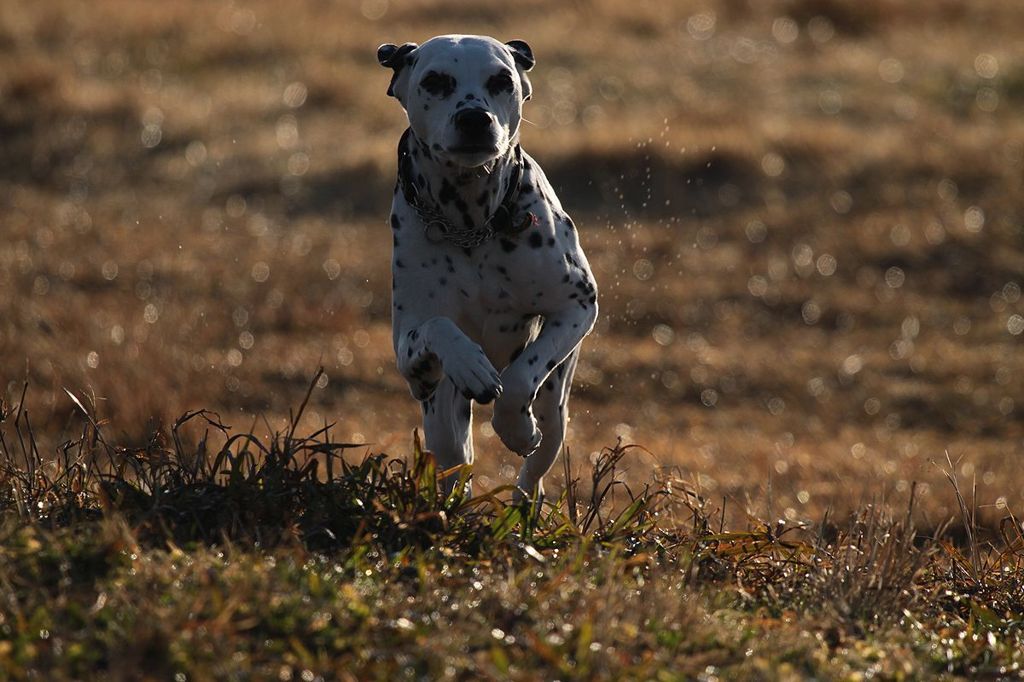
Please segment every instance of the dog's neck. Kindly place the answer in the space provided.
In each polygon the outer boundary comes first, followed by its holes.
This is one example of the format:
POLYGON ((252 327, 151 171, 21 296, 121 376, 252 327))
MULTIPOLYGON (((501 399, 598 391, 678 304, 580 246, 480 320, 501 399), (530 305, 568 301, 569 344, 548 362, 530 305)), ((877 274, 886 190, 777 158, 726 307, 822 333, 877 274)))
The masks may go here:
POLYGON ((473 168, 461 167, 441 157, 439 151, 420 139, 409 128, 401 143, 404 147, 405 162, 411 165, 405 172, 406 181, 414 183, 420 196, 428 197, 434 208, 453 225, 462 228, 483 228, 488 219, 492 216, 504 200, 509 189, 509 183, 519 177, 516 166, 519 162, 517 153, 518 139, 512 139, 503 155, 482 166, 473 168))

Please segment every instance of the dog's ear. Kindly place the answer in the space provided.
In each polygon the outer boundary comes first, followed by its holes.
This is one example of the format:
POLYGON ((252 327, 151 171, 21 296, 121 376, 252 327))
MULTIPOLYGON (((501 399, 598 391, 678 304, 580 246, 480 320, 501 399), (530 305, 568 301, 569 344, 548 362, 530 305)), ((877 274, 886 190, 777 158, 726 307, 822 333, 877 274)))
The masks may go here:
POLYGON ((519 40, 511 40, 505 44, 509 50, 516 64, 522 84, 523 94, 523 100, 529 100, 532 95, 532 85, 525 73, 535 68, 535 60, 532 49, 525 41, 519 40))
POLYGON ((415 43, 408 42, 400 46, 388 43, 381 45, 377 50, 377 58, 381 66, 393 69, 394 73, 387 92, 388 95, 398 97, 395 91, 396 84, 405 69, 413 60, 411 53, 419 46, 415 43))
POLYGON ((517 65, 524 71, 530 71, 535 65, 535 60, 532 49, 525 41, 519 40, 513 40, 506 43, 517 65))

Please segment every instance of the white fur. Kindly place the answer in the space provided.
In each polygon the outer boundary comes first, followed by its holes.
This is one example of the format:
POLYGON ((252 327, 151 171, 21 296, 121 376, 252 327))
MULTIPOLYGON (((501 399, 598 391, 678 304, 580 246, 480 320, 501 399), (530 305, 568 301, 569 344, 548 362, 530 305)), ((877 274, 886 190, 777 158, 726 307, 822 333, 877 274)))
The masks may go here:
MULTIPOLYGON (((525 458, 517 483, 522 495, 543 494, 542 476, 550 469, 563 444, 570 386, 581 342, 597 318, 596 285, 574 228, 537 163, 525 153, 518 210, 535 217, 532 224, 515 235, 499 235, 469 250, 431 234, 401 191, 395 193, 392 211, 395 245, 393 253, 393 338, 399 369, 423 407, 426 445, 444 469, 473 462, 470 398, 485 402, 496 396, 492 426, 505 445, 525 458)), ((415 140, 414 176, 423 178, 426 193, 451 223, 482 225, 502 201, 512 170, 523 105, 531 90, 526 74, 533 61, 514 58, 516 49, 490 38, 473 36, 439 36, 409 51, 395 70, 392 92, 405 108, 415 140), (484 109, 490 116, 495 149, 466 155, 451 150, 461 144, 454 114, 467 106, 484 109), (450 96, 442 98, 426 93, 420 82, 429 72, 448 74, 457 84, 450 96), (512 91, 494 93, 487 80, 502 71, 512 76, 512 91)), ((392 46, 383 46, 380 54, 393 54, 392 46)))

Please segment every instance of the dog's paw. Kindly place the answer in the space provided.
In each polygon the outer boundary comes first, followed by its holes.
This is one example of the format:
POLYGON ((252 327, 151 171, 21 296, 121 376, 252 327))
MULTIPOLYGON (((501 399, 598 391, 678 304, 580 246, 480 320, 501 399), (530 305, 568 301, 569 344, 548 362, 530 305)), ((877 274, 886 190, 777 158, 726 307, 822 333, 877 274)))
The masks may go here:
POLYGON ((492 426, 502 442, 512 451, 524 457, 531 455, 541 443, 542 434, 538 427, 531 408, 525 403, 514 403, 500 399, 495 404, 492 420, 492 426))
POLYGON ((502 385, 499 374, 482 350, 477 344, 468 341, 455 352, 447 354, 443 361, 445 375, 449 377, 465 398, 474 400, 482 404, 490 403, 502 394, 502 385))

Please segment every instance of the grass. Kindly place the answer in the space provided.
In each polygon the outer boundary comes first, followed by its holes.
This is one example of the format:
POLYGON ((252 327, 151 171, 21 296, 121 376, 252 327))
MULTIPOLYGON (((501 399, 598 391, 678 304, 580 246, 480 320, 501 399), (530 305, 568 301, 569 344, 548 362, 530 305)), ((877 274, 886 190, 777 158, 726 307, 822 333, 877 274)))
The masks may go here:
POLYGON ((228 429, 210 412, 189 412, 142 448, 112 445, 86 409, 80 437, 61 445, 56 458, 43 457, 21 402, 0 413, 0 668, 8 679, 396 679, 535 679, 848 678, 867 674, 889 679, 1020 675, 1024 658, 1024 538, 1019 521, 1008 517, 993 542, 980 541, 973 510, 951 468, 949 492, 961 503, 963 535, 941 527, 924 534, 913 527, 913 495, 897 514, 888 503, 868 506, 847 517, 797 525, 750 517, 742 528, 724 527, 722 510, 677 476, 660 475, 638 489, 621 481, 620 466, 633 445, 608 447, 584 473, 565 460, 567 486, 557 500, 510 506, 507 486, 468 498, 458 492, 442 495, 432 457, 416 446, 408 459, 345 453, 358 445, 333 441, 328 426, 306 437, 295 432, 303 407, 293 415, 292 427, 268 441, 228 429))

